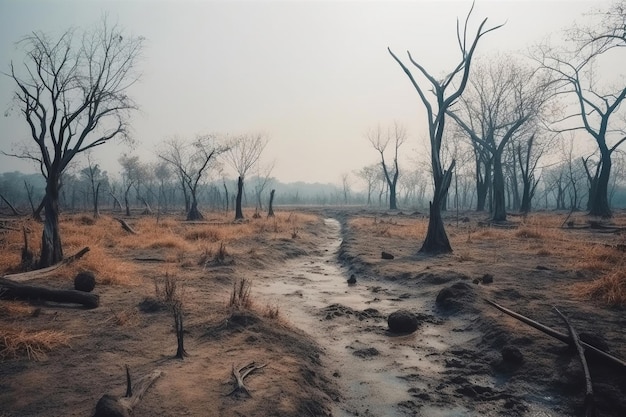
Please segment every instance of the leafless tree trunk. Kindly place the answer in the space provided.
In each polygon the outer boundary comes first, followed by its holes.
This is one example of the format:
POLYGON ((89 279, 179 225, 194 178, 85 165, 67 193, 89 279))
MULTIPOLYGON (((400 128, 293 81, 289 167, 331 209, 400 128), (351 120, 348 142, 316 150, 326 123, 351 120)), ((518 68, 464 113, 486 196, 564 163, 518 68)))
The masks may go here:
POLYGON ((235 212, 235 220, 243 220, 244 218, 242 207, 242 201, 244 189, 244 179, 249 170, 257 164, 264 149, 269 140, 262 134, 253 135, 249 134, 236 137, 229 146, 225 153, 225 160, 238 174, 238 181, 235 212))
POLYGON ((467 41, 469 20, 473 9, 473 5, 465 20, 465 25, 461 28, 457 21, 457 36, 461 54, 461 58, 454 70, 447 75, 440 81, 427 72, 425 68, 414 60, 409 52, 407 52, 409 60, 419 71, 428 82, 435 99, 434 105, 426 96, 424 90, 416 80, 411 72, 404 64, 392 51, 388 49, 394 60, 400 65, 418 94, 427 111, 430 143, 431 147, 431 163, 434 185, 434 194, 430 206, 430 216, 427 234, 420 251, 433 254, 448 253, 452 251, 445 229, 441 215, 441 208, 451 182, 455 161, 452 161, 448 169, 444 169, 441 162, 441 148, 447 110, 461 97, 469 79, 470 69, 474 53, 480 39, 486 34, 497 29, 503 25, 496 26, 489 29, 484 29, 487 19, 482 21, 474 38, 469 45, 467 41), (446 94, 449 88, 453 89, 452 93, 446 94))
POLYGON ((611 217, 612 213, 608 196, 612 165, 612 155, 620 145, 626 141, 626 128, 622 103, 626 97, 626 87, 620 84, 599 83, 595 68, 608 51, 616 49, 611 54, 622 52, 626 44, 624 25, 626 21, 626 3, 618 0, 608 10, 590 17, 585 27, 574 27, 570 32, 569 42, 575 46, 560 50, 547 45, 539 47, 535 54, 535 60, 547 71, 557 78, 556 84, 559 88, 559 94, 572 96, 577 103, 568 110, 566 115, 553 121, 553 129, 560 132, 580 130, 588 133, 596 142, 599 158, 594 176, 590 174, 590 166, 585 167, 591 179, 588 201, 589 214, 604 217, 611 217), (579 124, 571 128, 570 121, 579 119, 579 124))
POLYGON ((99 146, 118 136, 126 136, 128 114, 137 107, 128 95, 128 89, 139 77, 133 72, 141 49, 143 39, 126 35, 116 26, 111 26, 104 20, 100 26, 75 37, 76 30, 67 30, 57 40, 41 32, 36 32, 24 38, 20 44, 25 50, 24 70, 20 70, 12 62, 10 75, 16 84, 15 102, 30 128, 35 148, 24 147, 22 152, 13 156, 33 160, 38 163, 46 180, 46 195, 44 199, 45 218, 42 239, 40 267, 45 267, 63 260, 63 254, 59 224, 59 195, 62 173, 77 154, 99 146))
POLYGON ((398 155, 398 151, 407 138, 405 127, 394 121, 393 133, 389 128, 384 135, 380 126, 368 132, 367 137, 375 150, 379 152, 381 159, 381 165, 383 174, 389 189, 389 206, 390 210, 397 210, 397 192, 396 190, 399 176, 398 155), (386 162, 384 153, 388 145, 393 137, 394 145, 393 167, 390 170, 386 162))

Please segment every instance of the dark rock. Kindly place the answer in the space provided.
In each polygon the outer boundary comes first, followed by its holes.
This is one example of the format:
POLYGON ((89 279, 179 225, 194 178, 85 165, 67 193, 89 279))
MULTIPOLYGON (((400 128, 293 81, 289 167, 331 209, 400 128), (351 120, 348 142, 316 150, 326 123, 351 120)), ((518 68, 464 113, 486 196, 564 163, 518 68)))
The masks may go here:
POLYGON ((493 275, 489 274, 484 274, 481 280, 483 284, 488 284, 493 283, 494 279, 493 275))
POLYGON ((387 252, 383 251, 381 254, 382 259, 386 259, 390 260, 395 258, 394 255, 391 254, 387 252))
POLYGON ((74 280, 74 286, 75 290, 86 292, 91 292, 95 287, 95 275, 90 271, 84 271, 77 274, 74 280))
POLYGON ((546 271, 550 271, 551 269, 545 266, 539 265, 537 267, 536 265, 536 270, 546 271))
POLYGON ((518 365, 522 363, 524 359, 523 355, 519 349, 515 346, 507 345, 502 348, 501 353, 503 361, 512 364, 518 365))
POLYGON ((356 284, 357 280, 356 281, 356 277, 353 273, 347 281, 348 284, 356 284))
POLYGON ((436 303, 438 307, 453 310, 460 309, 465 303, 469 302, 473 299, 474 295, 472 287, 466 283, 458 282, 449 287, 443 288, 438 294, 436 298, 436 303))
POLYGON ((389 330, 395 333, 412 333, 417 330, 419 323, 417 316, 410 312, 405 310, 399 310, 390 314, 387 320, 388 322, 389 330))

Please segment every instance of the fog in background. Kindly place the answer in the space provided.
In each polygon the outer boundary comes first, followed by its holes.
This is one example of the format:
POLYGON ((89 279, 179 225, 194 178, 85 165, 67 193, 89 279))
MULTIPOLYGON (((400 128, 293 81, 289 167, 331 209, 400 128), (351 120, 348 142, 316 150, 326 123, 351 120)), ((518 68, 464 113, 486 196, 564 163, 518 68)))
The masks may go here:
MULTIPOLYGON (((134 147, 115 141, 98 148, 94 158, 110 175, 117 176, 120 170, 117 160, 122 153, 136 153, 144 162, 155 160, 159 142, 173 136, 192 138, 197 134, 263 132, 271 139, 261 158, 264 163, 276 161, 272 176, 283 182, 299 181, 340 183, 342 175, 379 161, 379 156, 364 136, 368 129, 399 122, 407 128, 410 138, 402 148, 402 164, 408 169, 417 157, 427 162, 426 128, 424 108, 404 73, 387 52, 387 46, 404 58, 407 50, 433 75, 441 75, 458 64, 459 55, 456 37, 456 18, 464 19, 471 5, 471 1, 367 1, 257 1, 28 1, 0 0, 0 71, 8 72, 11 59, 19 70, 24 54, 15 42, 32 31, 41 30, 56 36, 72 26, 96 26, 105 14, 132 34, 147 38, 140 69, 144 76, 130 93, 142 109, 131 118, 134 147)), ((488 27, 507 22, 504 27, 482 38, 475 57, 490 56, 498 52, 525 52, 528 47, 552 34, 555 39, 562 38, 561 31, 576 21, 584 22, 584 14, 592 9, 608 7, 605 1, 476 1, 470 32, 474 33, 483 18, 488 17, 488 27)), ((11 105, 15 82, 4 74, 0 78, 0 150, 8 152, 20 141, 31 141, 27 123, 11 105)), ((0 172, 16 170, 35 173, 38 167, 0 154, 0 172)))

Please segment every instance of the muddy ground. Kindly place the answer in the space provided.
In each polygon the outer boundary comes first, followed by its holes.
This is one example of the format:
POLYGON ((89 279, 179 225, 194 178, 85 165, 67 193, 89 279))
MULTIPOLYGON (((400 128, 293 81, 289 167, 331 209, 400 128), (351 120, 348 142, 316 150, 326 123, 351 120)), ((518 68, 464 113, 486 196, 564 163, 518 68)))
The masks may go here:
MULTIPOLYGON (((135 416, 567 416, 583 415, 584 377, 575 353, 567 346, 503 314, 483 301, 488 298, 565 333, 566 329, 552 307, 558 305, 581 333, 600 337, 615 356, 626 358, 625 311, 582 298, 571 290, 573 284, 595 278, 553 246, 564 244, 544 239, 503 234, 483 224, 484 216, 471 215, 467 222, 446 218, 455 253, 430 258, 417 253, 423 238, 401 234, 426 221, 421 213, 375 212, 358 209, 308 209, 320 218, 286 239, 263 233, 247 239, 232 258, 213 265, 169 256, 159 252, 123 250, 116 255, 136 262, 138 279, 134 285, 97 285, 102 305, 93 311, 49 303, 28 303, 22 315, 0 314, 3 323, 30 329, 60 329, 73 335, 68 346, 56 348, 37 361, 21 356, 0 361, 0 416, 92 416, 97 400, 105 393, 124 395, 126 364, 135 378, 159 368, 164 371, 134 411, 135 416), (168 273, 184 284, 185 348, 189 355, 183 360, 173 358, 177 346, 171 313, 156 302, 154 280, 168 273), (389 333, 386 320, 390 312, 406 308, 419 318, 419 330, 407 336, 389 333), (233 389, 232 368, 252 362, 268 365, 245 379, 251 395, 228 395, 233 389), (233 282, 242 277, 251 280, 252 308, 228 308, 233 282), (444 303, 435 302, 440 291, 453 286, 458 294, 444 303), (382 250, 393 254, 395 259, 381 259, 382 250), (353 274, 357 284, 345 282, 353 274), (489 274, 494 282, 482 279, 489 274)), ((592 359, 591 368, 598 416, 626 416, 626 372, 615 365, 592 359)), ((590 246, 620 242, 620 235, 574 229, 570 232, 590 246)), ((32 282, 67 288, 68 277, 32 282)), ((616 251, 616 261, 623 262, 623 252, 616 251)))

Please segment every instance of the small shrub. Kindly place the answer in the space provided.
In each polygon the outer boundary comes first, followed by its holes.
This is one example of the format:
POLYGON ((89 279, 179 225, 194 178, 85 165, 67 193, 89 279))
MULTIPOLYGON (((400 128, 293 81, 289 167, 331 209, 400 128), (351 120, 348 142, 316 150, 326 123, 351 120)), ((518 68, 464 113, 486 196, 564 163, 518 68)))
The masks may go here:
POLYGON ((252 303, 250 296, 251 286, 251 281, 245 278, 240 279, 235 281, 233 285, 233 290, 229 302, 229 307, 239 309, 248 309, 251 307, 252 303))
POLYGON ((219 248, 215 254, 215 255, 213 260, 216 265, 222 265, 226 263, 226 257, 228 256, 228 252, 227 252, 225 243, 224 242, 220 242, 220 244, 219 248))
POLYGON ((174 326, 177 338, 177 349, 175 357, 182 360, 187 354, 184 348, 184 328, 183 323, 184 313, 183 309, 184 293, 184 287, 179 287, 176 279, 166 274, 162 286, 159 286, 157 281, 155 279, 155 290, 157 297, 164 302, 172 314, 174 321, 174 326))

